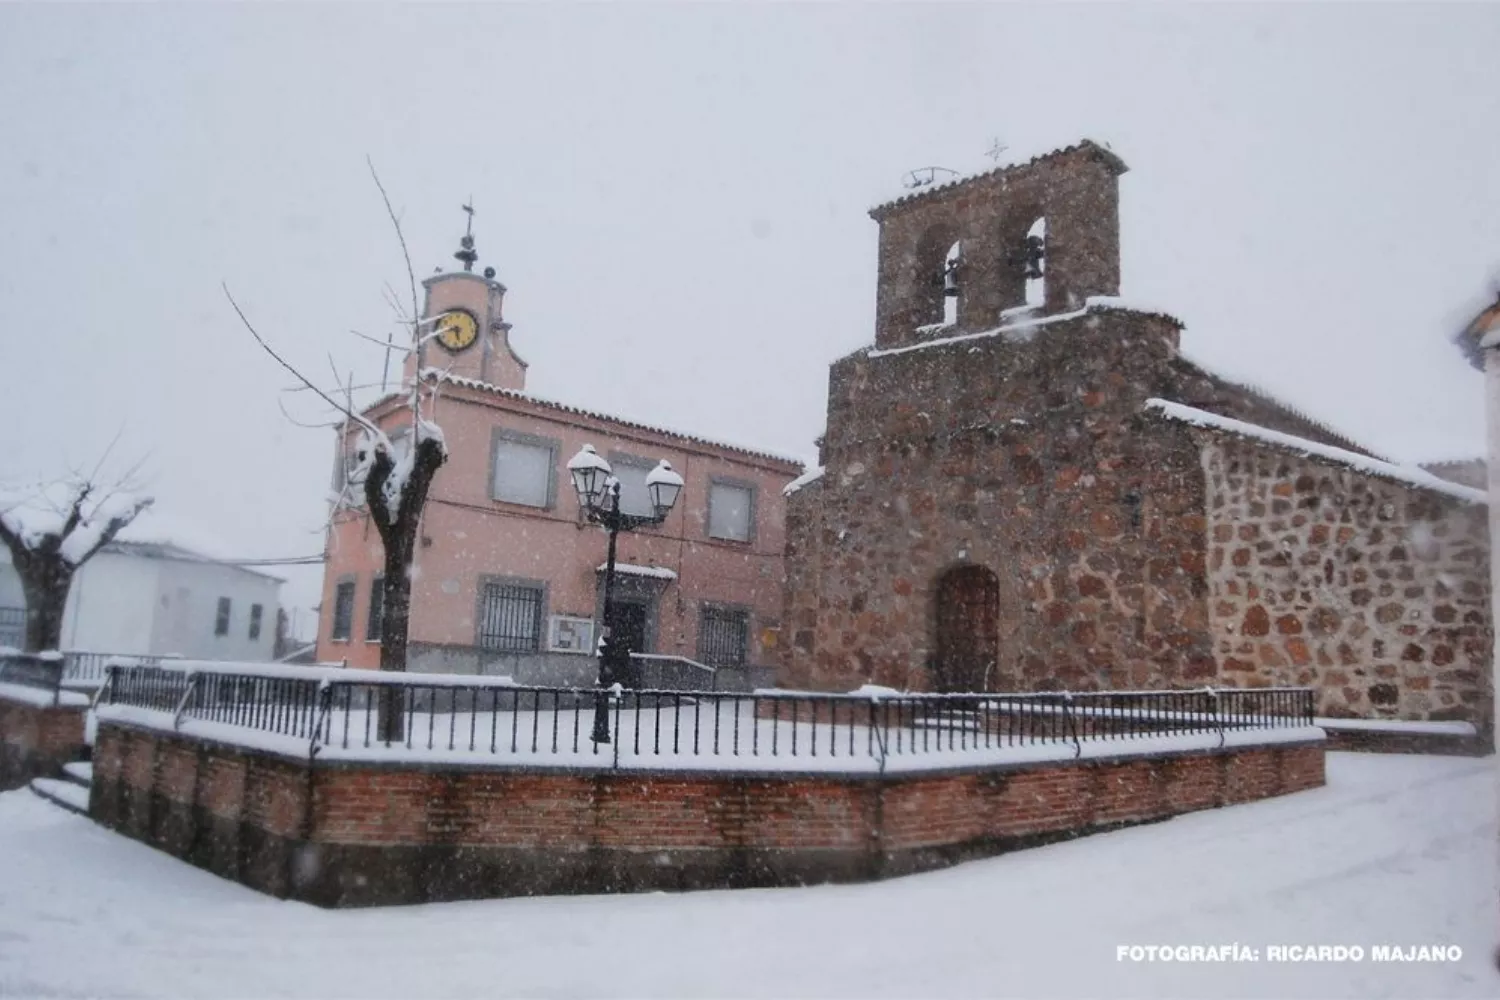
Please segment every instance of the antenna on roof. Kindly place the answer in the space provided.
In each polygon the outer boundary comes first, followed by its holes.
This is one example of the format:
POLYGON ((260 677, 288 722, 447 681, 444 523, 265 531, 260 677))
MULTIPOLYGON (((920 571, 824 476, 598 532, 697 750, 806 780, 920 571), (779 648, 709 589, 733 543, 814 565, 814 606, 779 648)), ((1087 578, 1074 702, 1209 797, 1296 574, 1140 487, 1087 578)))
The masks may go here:
POLYGON ((903 176, 903 186, 909 189, 915 189, 932 185, 941 181, 950 180, 959 176, 958 172, 949 168, 934 166, 928 166, 914 169, 903 176))
POLYGON ((1002 156, 1010 148, 997 137, 992 139, 990 147, 986 150, 985 155, 993 161, 998 164, 1002 156))

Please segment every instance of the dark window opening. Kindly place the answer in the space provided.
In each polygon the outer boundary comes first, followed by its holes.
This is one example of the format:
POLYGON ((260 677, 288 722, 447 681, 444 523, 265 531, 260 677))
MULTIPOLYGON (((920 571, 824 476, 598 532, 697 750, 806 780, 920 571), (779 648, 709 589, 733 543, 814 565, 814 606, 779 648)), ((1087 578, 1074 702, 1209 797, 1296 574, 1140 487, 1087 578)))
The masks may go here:
POLYGON ((543 593, 541 588, 526 585, 491 583, 485 585, 482 596, 478 640, 482 648, 504 651, 526 652, 538 650, 540 645, 543 593))
POLYGON ((353 581, 346 581, 338 584, 336 588, 330 639, 348 641, 351 633, 355 594, 355 585, 353 581))
POLYGON ((227 597, 219 597, 217 604, 215 630, 214 635, 219 636, 226 636, 229 631, 231 615, 231 599, 227 597))
POLYGON ((701 610, 699 642, 700 659, 707 665, 715 667, 732 667, 743 666, 746 662, 749 632, 749 613, 745 610, 706 606, 701 610))
POLYGON ((260 638, 262 624, 263 608, 262 604, 256 603, 251 605, 248 633, 248 639, 251 641, 256 641, 260 638))

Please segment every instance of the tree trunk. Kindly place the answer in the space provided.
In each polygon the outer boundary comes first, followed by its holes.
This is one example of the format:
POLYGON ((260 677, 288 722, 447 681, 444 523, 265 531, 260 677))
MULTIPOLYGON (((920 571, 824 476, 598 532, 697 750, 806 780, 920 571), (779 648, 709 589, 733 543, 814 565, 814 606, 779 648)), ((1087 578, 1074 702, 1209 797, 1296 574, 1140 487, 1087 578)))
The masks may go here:
MULTIPOLYGON (((428 438, 417 442, 411 470, 394 512, 387 506, 382 487, 393 469, 389 456, 378 455, 365 486, 367 504, 382 540, 384 555, 384 579, 380 671, 404 672, 407 668, 412 564, 423 511, 432 478, 446 459, 446 449, 440 441, 428 438)), ((400 687, 382 687, 378 699, 377 730, 381 741, 395 742, 404 739, 405 708, 400 687)))
POLYGON ((59 556, 47 557, 31 557, 24 564, 18 563, 16 569, 20 577, 27 606, 24 645, 26 652, 36 652, 60 649, 64 611, 75 569, 59 556))
MULTIPOLYGON (((406 668, 409 629, 412 557, 419 521, 412 517, 408 523, 395 525, 385 543, 380 671, 404 672, 406 668)), ((404 722, 405 708, 400 687, 383 686, 380 690, 377 724, 378 740, 395 742, 404 739, 404 722)))

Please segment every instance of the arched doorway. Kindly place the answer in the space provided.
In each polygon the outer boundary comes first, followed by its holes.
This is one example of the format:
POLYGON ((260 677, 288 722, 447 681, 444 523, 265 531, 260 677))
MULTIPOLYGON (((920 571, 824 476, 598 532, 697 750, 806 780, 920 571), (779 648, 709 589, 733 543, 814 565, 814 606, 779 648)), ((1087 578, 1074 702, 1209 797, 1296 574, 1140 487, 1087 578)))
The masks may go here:
POLYGON ((982 566, 966 565, 949 570, 939 578, 936 589, 936 657, 934 663, 934 686, 940 691, 983 691, 993 676, 998 654, 999 634, 999 580, 995 573, 982 566))

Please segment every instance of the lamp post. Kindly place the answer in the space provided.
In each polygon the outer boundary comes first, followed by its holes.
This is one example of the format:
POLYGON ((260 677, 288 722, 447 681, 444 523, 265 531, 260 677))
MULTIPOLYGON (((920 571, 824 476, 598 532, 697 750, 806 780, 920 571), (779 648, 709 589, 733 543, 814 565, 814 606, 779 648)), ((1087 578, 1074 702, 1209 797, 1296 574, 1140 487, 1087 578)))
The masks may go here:
POLYGON ((605 528, 609 536, 605 576, 602 636, 599 652, 598 689, 592 742, 610 743, 607 691, 615 685, 636 686, 628 649, 620 644, 613 628, 614 619, 613 596, 618 534, 641 526, 659 524, 668 516, 683 487, 683 478, 663 459, 645 477, 652 514, 629 514, 620 509, 621 485, 607 461, 597 454, 592 445, 586 445, 568 462, 568 469, 583 512, 589 521, 605 528))

